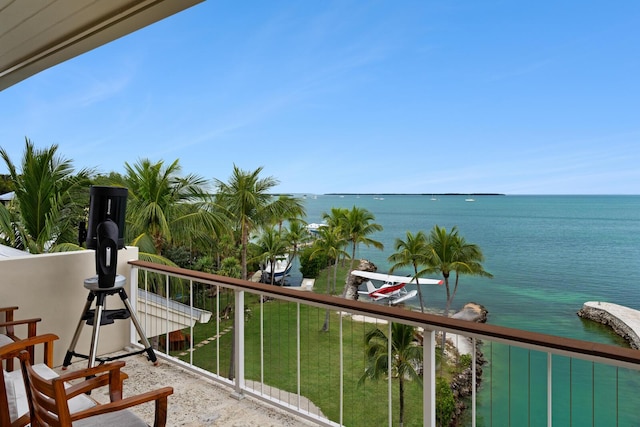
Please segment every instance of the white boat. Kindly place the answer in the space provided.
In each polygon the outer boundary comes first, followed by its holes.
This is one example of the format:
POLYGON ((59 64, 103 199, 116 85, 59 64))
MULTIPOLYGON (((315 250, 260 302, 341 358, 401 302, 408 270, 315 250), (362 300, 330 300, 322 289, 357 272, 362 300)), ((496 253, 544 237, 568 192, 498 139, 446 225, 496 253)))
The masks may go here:
POLYGON ((326 227, 328 225, 324 223, 311 223, 306 226, 306 227, 309 232, 315 234, 317 234, 320 228, 322 227, 326 227))
POLYGON ((273 269, 273 283, 282 283, 286 275, 288 275, 292 267, 292 263, 289 262, 289 256, 287 255, 277 256, 272 265, 271 260, 267 259, 265 262, 265 266, 262 272, 262 282, 267 283, 272 283, 271 277, 272 275, 272 267, 273 269))
POLYGON ((466 198, 465 201, 468 202, 475 202, 475 199, 473 198, 466 198))

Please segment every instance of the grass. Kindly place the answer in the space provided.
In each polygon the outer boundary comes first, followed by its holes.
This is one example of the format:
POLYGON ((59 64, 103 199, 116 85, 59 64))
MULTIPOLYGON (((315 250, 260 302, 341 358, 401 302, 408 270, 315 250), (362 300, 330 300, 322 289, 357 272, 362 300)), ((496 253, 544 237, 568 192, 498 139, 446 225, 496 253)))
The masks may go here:
MULTIPOLYGON (((320 408, 323 414, 334 421, 340 420, 340 319, 338 313, 330 311, 330 328, 328 332, 321 331, 326 310, 279 300, 272 300, 260 305, 258 296, 248 294, 244 304, 250 311, 245 323, 245 378, 260 381, 263 376, 264 383, 285 391, 296 393, 298 389, 297 373, 300 368, 300 393, 320 408), (300 310, 300 366, 298 366, 297 310, 300 310), (263 354, 261 350, 261 315, 263 319, 263 354)), ((388 420, 387 395, 388 382, 367 380, 362 386, 357 386, 365 367, 365 334, 376 325, 351 320, 349 316, 342 318, 343 337, 342 345, 344 404, 343 423, 350 426, 365 425, 385 425, 388 420)), ((222 334, 217 340, 196 349, 193 355, 193 364, 222 376, 228 376, 232 333, 222 334), (220 360, 218 365, 216 345, 220 346, 220 360)), ((417 383, 405 382, 405 426, 422 426, 422 390, 417 383)), ((198 325, 194 329, 194 343, 199 343, 216 335, 216 321, 198 325)), ((393 418, 395 424, 398 420, 398 382, 393 380, 393 418)), ((347 266, 339 268, 336 292, 341 293, 347 271, 347 266)), ((326 290, 326 273, 316 280, 314 287, 316 291, 326 290)), ((233 300, 231 294, 222 294, 221 299, 221 309, 233 300)), ((221 331, 232 326, 232 320, 222 320, 219 327, 221 331)), ((386 325, 378 325, 386 333, 386 325)), ((180 357, 189 362, 189 355, 180 357)), ((215 313, 215 307, 209 308, 215 313)))

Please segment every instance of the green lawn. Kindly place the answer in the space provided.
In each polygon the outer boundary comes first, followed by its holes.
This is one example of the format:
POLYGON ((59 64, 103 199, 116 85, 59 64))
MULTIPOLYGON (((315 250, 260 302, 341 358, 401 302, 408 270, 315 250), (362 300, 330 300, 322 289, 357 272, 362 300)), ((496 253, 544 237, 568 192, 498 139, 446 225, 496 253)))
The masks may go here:
MULTIPOLYGON (((298 351, 297 330, 297 304, 278 300, 266 301, 261 308, 257 295, 247 295, 245 306, 251 310, 245 322, 245 374, 247 379, 261 380, 261 368, 260 317, 264 318, 263 326, 264 346, 263 373, 264 383, 289 392, 297 392, 298 351)), ((300 387, 301 395, 309 399, 320 408, 324 415, 337 422, 340 417, 340 344, 339 336, 340 320, 337 313, 331 311, 329 332, 321 332, 325 316, 325 310, 300 304, 300 387)), ((364 370, 364 338, 367 331, 376 325, 353 321, 348 317, 344 317, 342 322, 343 334, 344 406, 343 423, 350 426, 386 425, 388 419, 387 398, 387 381, 367 381, 359 388, 357 384, 364 370)), ((201 347, 197 347, 193 355, 194 365, 226 377, 229 370, 231 336, 229 332, 201 347), (217 368, 216 345, 220 346, 220 369, 217 368)), ((408 381, 405 388, 405 426, 422 426, 422 389, 416 384, 408 381)), ((215 318, 207 324, 198 324, 194 330, 194 344, 199 343, 216 335, 215 318)), ((398 422, 398 383, 393 381, 393 414, 394 424, 398 422)), ((315 291, 326 289, 326 282, 320 278, 316 282, 315 291)), ((221 320, 220 331, 231 326, 232 320, 221 320)), ((222 295, 221 309, 230 301, 228 295, 222 295)), ((339 279, 337 288, 340 293, 345 282, 339 279)), ((189 362, 189 355, 180 357, 189 362)), ((379 326, 386 332, 386 325, 379 326)))

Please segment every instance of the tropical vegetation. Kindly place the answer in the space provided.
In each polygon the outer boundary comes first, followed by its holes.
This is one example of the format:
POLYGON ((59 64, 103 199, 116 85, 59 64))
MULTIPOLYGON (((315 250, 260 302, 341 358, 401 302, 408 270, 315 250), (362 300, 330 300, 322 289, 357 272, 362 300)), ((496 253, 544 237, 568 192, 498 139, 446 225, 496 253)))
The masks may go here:
POLYGON ((414 326, 398 323, 391 323, 391 347, 389 343, 389 338, 378 328, 371 329, 365 336, 367 365, 358 384, 362 384, 366 379, 379 380, 389 376, 397 379, 399 384, 399 426, 404 427, 405 399, 404 393, 406 381, 414 381, 422 387, 422 378, 419 373, 422 363, 423 350, 416 337, 416 331, 414 326))
MULTIPOLYGON (((193 174, 183 175, 178 159, 169 164, 142 159, 133 164, 125 163, 125 174, 95 175, 94 171, 85 168, 75 173, 71 161, 58 155, 56 145, 39 150, 27 139, 20 164, 15 164, 3 148, 0 153, 7 166, 10 179, 5 186, 15 191, 15 199, 7 205, 0 204, 0 238, 4 244, 35 253, 81 249, 82 243, 78 241, 78 223, 86 218, 89 188, 91 184, 123 186, 128 189, 126 244, 139 246, 141 258, 244 279, 253 271, 283 255, 288 255, 290 262, 298 256, 305 276, 318 278, 316 290, 336 295, 338 278, 346 277, 353 267, 359 245, 372 246, 382 251, 384 245, 372 237, 383 228, 368 210, 355 206, 351 209, 335 208, 322 215, 327 227, 321 227, 312 240, 306 228, 304 206, 299 198, 273 194, 278 182, 274 177, 262 177, 263 167, 246 172, 235 165, 227 182, 214 178, 212 188, 206 178, 193 174)), ((483 267, 484 256, 479 246, 466 241, 455 226, 451 230, 435 225, 428 234, 407 232, 404 239, 396 239, 393 253, 388 258, 393 270, 411 267, 415 279, 427 274, 441 274, 445 283, 447 315, 455 296, 462 275, 493 277, 483 267)), ((393 323, 391 336, 392 366, 388 365, 389 342, 384 331, 376 328, 364 332, 365 341, 353 347, 355 353, 366 354, 362 366, 357 366, 359 384, 389 375, 397 380, 400 423, 404 423, 406 387, 420 387, 422 350, 419 335, 414 327, 393 323)), ((196 304, 205 306, 211 298, 226 299, 226 306, 232 307, 232 293, 215 295, 207 287, 196 284, 196 304)), ((330 336, 329 324, 335 313, 325 310, 321 330, 330 336)), ((447 419, 449 401, 443 397, 439 419, 447 419)), ((418 284, 420 309, 424 312, 424 297, 418 284)), ((229 360, 229 378, 233 377, 233 353, 229 360)))
POLYGON ((272 177, 259 177, 264 168, 260 167, 253 171, 245 171, 234 165, 231 176, 227 183, 216 178, 216 202, 229 213, 233 229, 239 236, 239 241, 242 273, 241 278, 248 279, 248 256, 251 233, 258 231, 262 227, 279 224, 284 220, 304 217, 305 213, 304 207, 299 199, 284 196, 273 199, 271 191, 280 182, 272 177))
POLYGON ((214 203, 205 179, 195 174, 182 175, 178 159, 167 165, 162 161, 153 162, 148 159, 142 159, 132 165, 125 162, 125 172, 124 176, 112 175, 109 181, 111 185, 118 185, 128 189, 126 236, 129 244, 140 247, 141 258, 157 262, 166 259, 166 253, 176 247, 190 247, 205 248, 211 245, 217 238, 226 232, 228 217, 222 208, 214 203))
POLYGON ((423 260, 426 265, 418 275, 437 273, 443 276, 447 296, 445 313, 448 315, 452 303, 457 291, 461 274, 492 278, 492 274, 484 270, 482 263, 484 256, 478 245, 469 243, 460 235, 456 226, 452 227, 451 231, 447 232, 446 228, 435 225, 431 230, 427 240, 426 251, 423 260), (455 276, 453 291, 450 286, 450 278, 452 272, 455 276))
POLYGON ((3 244, 35 254, 40 253, 79 249, 78 224, 84 217, 85 204, 81 201, 88 196, 88 185, 92 170, 85 169, 75 172, 71 160, 59 156, 57 144, 44 149, 37 149, 33 142, 26 138, 24 153, 19 164, 14 163, 5 149, 0 147, 0 155, 6 164, 15 194, 14 199, 6 206, 0 203, 0 234, 3 244))
MULTIPOLYGON (((375 222, 375 215, 366 209, 354 206, 350 209, 342 208, 332 208, 329 213, 323 212, 322 217, 326 227, 322 227, 318 230, 319 236, 314 245, 319 248, 321 252, 334 252, 328 258, 336 263, 340 260, 350 259, 350 270, 354 269, 353 264, 356 258, 356 251, 360 244, 367 246, 373 246, 381 251, 385 246, 380 242, 368 236, 383 229, 381 225, 375 222), (349 244, 351 248, 351 256, 345 251, 349 244)), ((355 298, 356 292, 349 292, 349 284, 345 283, 342 296, 348 298, 355 298)), ((335 279, 333 289, 335 293, 335 279)))
POLYGON ((428 248, 426 235, 421 231, 414 234, 407 230, 406 240, 397 238, 394 245, 396 252, 389 256, 388 261, 395 263, 390 267, 390 272, 394 272, 396 269, 411 266, 414 272, 413 278, 416 280, 416 284, 421 312, 424 312, 424 299, 422 294, 421 285, 417 282, 420 276, 419 267, 427 264, 428 248))

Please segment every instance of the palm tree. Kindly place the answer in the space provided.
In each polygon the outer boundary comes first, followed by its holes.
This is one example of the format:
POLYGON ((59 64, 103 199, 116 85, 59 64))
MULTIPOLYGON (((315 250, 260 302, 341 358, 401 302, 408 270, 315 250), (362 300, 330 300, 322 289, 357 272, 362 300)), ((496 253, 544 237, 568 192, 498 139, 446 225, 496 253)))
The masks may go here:
POLYGON ((423 349, 416 339, 416 331, 414 326, 398 323, 391 323, 391 366, 389 366, 389 338, 378 328, 373 329, 365 335, 366 355, 366 366, 365 371, 357 385, 362 385, 367 378, 375 380, 390 376, 399 380, 399 425, 403 427, 404 417, 404 388, 406 380, 415 380, 422 388, 422 379, 419 372, 422 365, 423 349))
POLYGON ((330 280, 328 275, 327 286, 327 293, 334 293, 336 288, 338 264, 338 260, 342 257, 348 258, 349 254, 344 249, 348 243, 348 242, 339 229, 334 227, 328 226, 330 227, 323 227, 318 230, 318 237, 315 241, 313 247, 314 249, 310 257, 313 258, 319 254, 323 254, 327 257, 328 261, 333 263, 333 281, 330 280))
POLYGON ((351 210, 347 211, 342 224, 343 229, 352 245, 351 262, 350 270, 353 270, 353 264, 356 254, 356 249, 359 244, 364 244, 367 246, 373 246, 378 249, 382 250, 385 246, 380 242, 367 237, 372 233, 383 230, 382 224, 372 223, 375 219, 374 215, 366 209, 354 206, 351 210))
MULTIPOLYGON (((347 245, 347 241, 342 235, 339 229, 332 226, 323 227, 318 230, 318 236, 313 245, 313 250, 310 256, 311 259, 320 254, 326 255, 328 263, 333 262, 334 267, 333 280, 333 292, 335 292, 335 285, 337 278, 338 261, 341 256, 349 256, 343 248, 347 245)), ((325 315, 325 320, 322 329, 326 333, 329 329, 329 316, 330 312, 327 308, 325 315)), ((331 294, 332 290, 330 276, 330 269, 327 267, 327 294, 331 294)))
POLYGON ((268 211, 266 222, 269 223, 277 224, 280 232, 283 227, 283 223, 286 221, 290 223, 302 220, 306 214, 302 200, 298 198, 287 195, 279 195, 272 211, 268 211))
POLYGON ((340 234, 346 240, 348 237, 344 229, 345 221, 348 211, 348 209, 344 208, 340 208, 332 207, 329 213, 323 211, 322 216, 323 221, 329 228, 333 228, 335 232, 340 234))
POLYGON ((160 257, 165 246, 170 244, 190 246, 194 242, 205 242, 222 233, 227 219, 223 212, 213 203, 204 178, 193 174, 180 176, 181 169, 178 159, 166 166, 163 161, 153 163, 147 159, 142 159, 133 165, 125 163, 126 176, 115 180, 115 184, 123 185, 129 189, 129 197, 127 209, 128 221, 127 233, 132 244, 140 247, 142 252, 148 252, 160 257))
POLYGON ((0 154, 5 162, 14 185, 15 197, 8 209, 0 204, 2 231, 4 237, 11 246, 34 253, 51 252, 61 250, 80 249, 78 242, 78 223, 83 218, 85 203, 81 202, 88 198, 88 187, 91 170, 83 169, 74 174, 71 160, 65 159, 57 155, 58 146, 54 144, 47 149, 36 149, 31 140, 25 139, 25 149, 19 169, 11 160, 6 150, 0 148, 0 154))
MULTIPOLYGON (((305 214, 301 202, 297 202, 297 199, 289 198, 274 200, 269 191, 279 183, 274 177, 259 178, 264 167, 260 167, 253 171, 243 171, 234 164, 232 174, 228 183, 215 179, 217 190, 217 201, 232 215, 235 226, 235 231, 239 231, 240 235, 242 277, 245 281, 248 277, 247 266, 247 253, 251 232, 262 226, 277 223, 282 218, 289 218, 294 216, 295 211, 303 217, 305 214)), ((235 366, 234 367, 235 338, 232 338, 230 360, 229 379, 233 379, 235 366)))
POLYGON ((426 264, 428 250, 427 239, 425 233, 420 231, 414 235, 407 230, 406 236, 406 240, 396 239, 394 247, 396 252, 389 256, 388 261, 396 263, 391 266, 390 273, 397 269, 409 266, 413 267, 414 275, 420 303, 421 312, 424 312, 424 303, 420 285, 418 281, 419 274, 418 267, 426 264))
POLYGON ((460 275, 465 274, 490 278, 494 278, 492 274, 486 271, 481 263, 484 261, 484 257, 483 253, 478 245, 467 243, 464 237, 458 235, 457 243, 458 251, 458 261, 455 266, 455 281, 454 288, 447 300, 447 313, 452 303, 457 291, 459 282, 460 275))
POLYGON ((230 212, 237 228, 240 232, 242 279, 247 279, 247 251, 250 233, 264 225, 277 223, 280 219, 292 217, 293 210, 304 216, 304 209, 299 201, 293 198, 281 198, 274 200, 269 191, 280 183, 273 177, 259 178, 264 167, 260 167, 253 171, 243 171, 235 165, 228 183, 215 179, 218 192, 217 196, 220 204, 230 212))
POLYGON ((306 227, 306 223, 304 221, 297 219, 293 219, 289 221, 288 229, 285 232, 284 239, 286 240, 291 251, 291 255, 288 259, 288 263, 285 270, 288 269, 290 264, 294 261, 298 254, 300 246, 306 244, 312 239, 306 227))
POLYGON ((280 232, 273 227, 267 227, 260 236, 256 244, 260 252, 256 260, 262 263, 266 257, 270 265, 270 270, 272 273, 270 276, 270 284, 274 286, 275 280, 275 268, 274 266, 277 258, 287 253, 288 246, 286 241, 280 232))
POLYGON ((447 316, 458 286, 459 280, 459 275, 464 274, 475 275, 487 277, 493 277, 491 274, 485 271, 481 263, 484 259, 481 249, 477 245, 467 243, 464 238, 459 235, 458 230, 456 226, 452 227, 451 231, 447 232, 446 228, 435 225, 431 231, 428 238, 428 251, 426 259, 426 268, 421 271, 420 274, 429 273, 441 273, 444 279, 447 296, 447 300, 445 312, 447 316), (451 293, 449 281, 451 272, 456 272, 455 287, 451 293))

